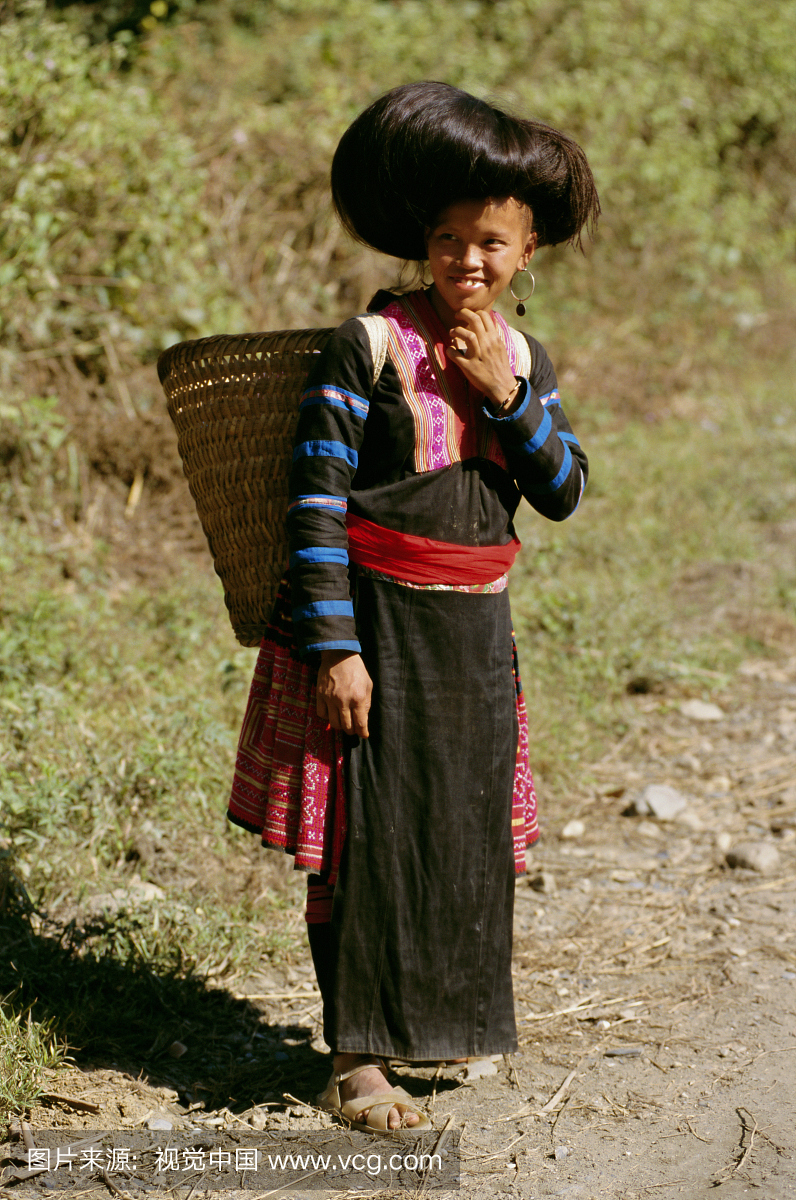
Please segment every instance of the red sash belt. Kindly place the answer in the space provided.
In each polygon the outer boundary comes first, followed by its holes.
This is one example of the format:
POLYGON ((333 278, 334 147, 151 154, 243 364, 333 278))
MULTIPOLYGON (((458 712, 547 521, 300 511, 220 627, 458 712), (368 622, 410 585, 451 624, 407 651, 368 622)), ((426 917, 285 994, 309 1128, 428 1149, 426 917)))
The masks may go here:
POLYGON ((494 581, 510 569, 521 545, 517 537, 504 546, 464 546, 396 532, 382 527, 349 513, 347 519, 350 560, 362 566, 412 583, 457 585, 486 584, 494 581))

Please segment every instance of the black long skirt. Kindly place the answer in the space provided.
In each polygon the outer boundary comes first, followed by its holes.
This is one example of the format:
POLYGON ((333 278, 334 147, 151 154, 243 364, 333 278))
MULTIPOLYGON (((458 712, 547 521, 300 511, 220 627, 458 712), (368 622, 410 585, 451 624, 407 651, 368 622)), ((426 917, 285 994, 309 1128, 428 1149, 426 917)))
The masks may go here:
POLYGON ((374 685, 368 740, 357 740, 351 752, 348 773, 348 833, 334 898, 332 925, 336 972, 325 1037, 334 1050, 427 1060, 510 1052, 516 1048, 511 966, 514 871, 511 832, 511 803, 518 732, 512 666, 511 624, 508 595, 420 590, 359 576, 355 609, 364 659, 374 685))

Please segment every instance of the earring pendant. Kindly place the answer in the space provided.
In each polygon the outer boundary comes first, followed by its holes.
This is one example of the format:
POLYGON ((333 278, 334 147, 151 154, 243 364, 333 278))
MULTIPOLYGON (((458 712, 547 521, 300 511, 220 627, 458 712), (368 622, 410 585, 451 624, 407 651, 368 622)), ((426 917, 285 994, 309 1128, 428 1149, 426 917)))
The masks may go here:
POLYGON ((526 309, 524 301, 530 298, 533 294, 535 290, 535 279, 533 275, 526 267, 517 271, 512 278, 510 285, 510 295, 517 301, 516 310, 517 315, 521 317, 525 315, 526 309), (518 275, 527 274, 530 280, 530 289, 525 296, 518 296, 513 288, 518 275))

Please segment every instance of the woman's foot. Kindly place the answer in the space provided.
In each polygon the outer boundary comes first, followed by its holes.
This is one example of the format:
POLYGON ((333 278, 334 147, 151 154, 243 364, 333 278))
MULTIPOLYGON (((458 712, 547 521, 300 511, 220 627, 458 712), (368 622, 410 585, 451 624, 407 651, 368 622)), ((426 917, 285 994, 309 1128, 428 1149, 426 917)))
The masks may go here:
MULTIPOLYGON (((339 1084, 340 1101, 344 1103, 362 1096, 376 1096, 393 1090, 386 1077, 379 1061, 374 1060, 372 1067, 358 1072, 350 1078, 343 1081, 339 1084)), ((420 1117, 415 1113, 407 1112, 402 1116, 398 1108, 393 1106, 388 1114, 387 1123, 389 1129, 410 1128, 419 1123, 420 1117)), ((339 1076, 351 1070, 370 1057, 359 1054, 341 1054, 334 1056, 333 1063, 334 1074, 339 1076)), ((356 1114, 356 1121, 365 1125, 369 1109, 365 1108, 356 1114)))

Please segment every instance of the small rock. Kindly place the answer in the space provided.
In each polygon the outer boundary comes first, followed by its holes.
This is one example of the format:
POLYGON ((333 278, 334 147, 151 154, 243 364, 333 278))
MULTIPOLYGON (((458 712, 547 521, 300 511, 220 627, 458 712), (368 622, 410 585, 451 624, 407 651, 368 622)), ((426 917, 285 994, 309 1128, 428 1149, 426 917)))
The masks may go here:
POLYGON ((730 834, 724 830, 716 834, 716 846, 720 853, 725 854, 729 851, 732 844, 732 838, 730 834))
POLYGON ((710 702, 706 702, 696 699, 691 699, 680 703, 679 707, 682 714, 695 720, 704 721, 715 721, 722 720, 726 713, 718 706, 710 702))
POLYGON ((150 882, 143 882, 134 876, 129 885, 128 889, 114 890, 113 895, 121 899, 128 899, 138 903, 150 903, 157 900, 165 899, 166 894, 162 888, 150 882))
POLYGON ((555 1147, 554 1156, 556 1161, 562 1161, 566 1159, 570 1152, 569 1147, 561 1145, 555 1147))
POLYGON ((668 785, 651 784, 647 786, 635 802, 634 807, 637 814, 642 815, 653 815, 660 820, 669 821, 673 819, 687 808, 688 803, 684 795, 676 789, 668 785))
MULTIPOLYGON (((493 1058, 475 1058, 468 1062, 466 1068, 466 1080, 476 1079, 497 1074, 497 1067, 493 1058)), ((498 1059, 503 1056, 497 1056, 498 1059)))
POLYGON ((641 836, 658 840, 664 836, 659 827, 652 822, 644 820, 640 822, 635 831, 641 836))
POLYGON ((167 1052, 171 1058, 178 1059, 187 1053, 188 1047, 177 1039, 169 1045, 167 1052))
POLYGON ((676 821, 695 832, 702 832, 704 829, 704 824, 701 818, 695 812, 688 808, 677 814, 676 821))
POLYGON ((579 820, 575 819, 568 822, 562 830, 561 835, 562 839, 574 840, 580 838, 585 834, 586 828, 584 823, 579 820))
POLYGON ((146 1124, 148 1129, 154 1131, 171 1131, 174 1127, 173 1122, 167 1118, 163 1117, 153 1117, 148 1120, 146 1124))
POLYGON ((552 872, 541 870, 536 874, 529 878, 529 885, 533 890, 551 895, 557 894, 557 884, 554 876, 552 872))
POLYGON ((250 1115, 249 1122, 251 1127, 258 1131, 262 1131, 266 1128, 267 1120, 267 1113, 256 1110, 250 1115))
POLYGON ((750 842, 736 845, 726 853, 726 861, 730 867, 748 869, 767 875, 775 873, 780 865, 780 854, 775 846, 762 842, 750 842))

